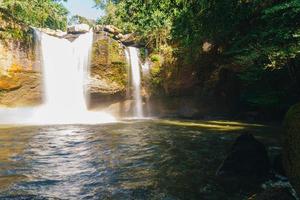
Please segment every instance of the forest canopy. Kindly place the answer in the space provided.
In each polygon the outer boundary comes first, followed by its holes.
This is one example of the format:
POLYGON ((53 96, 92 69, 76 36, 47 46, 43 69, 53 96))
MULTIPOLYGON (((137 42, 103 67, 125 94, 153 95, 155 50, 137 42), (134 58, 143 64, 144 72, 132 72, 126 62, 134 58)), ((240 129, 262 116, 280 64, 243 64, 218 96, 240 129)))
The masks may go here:
POLYGON ((8 15, 18 21, 27 25, 38 27, 45 27, 55 29, 60 29, 64 30, 67 25, 67 16, 68 12, 66 8, 62 5, 61 0, 2 0, 0 3, 0 12, 5 15, 8 15))
POLYGON ((241 98, 242 104, 252 107, 263 109, 275 109, 289 105, 294 97, 287 95, 292 92, 296 97, 299 93, 299 75, 297 67, 300 62, 300 0, 254 0, 250 1, 244 0, 163 0, 148 0, 144 1, 138 0, 119 0, 115 1, 97 0, 98 5, 106 10, 106 15, 99 20, 99 24, 112 24, 120 28, 125 32, 136 32, 141 40, 151 52, 161 55, 156 57, 163 57, 164 62, 160 70, 160 80, 156 81, 161 88, 168 83, 174 83, 179 81, 178 77, 169 74, 178 74, 178 70, 185 70, 194 71, 189 66, 196 66, 199 82, 208 78, 202 76, 203 72, 218 70, 225 66, 231 70, 237 72, 242 85, 241 98), (212 49, 211 61, 207 62, 208 56, 203 50, 204 44, 210 45, 212 49), (176 64, 172 61, 177 58, 176 64))

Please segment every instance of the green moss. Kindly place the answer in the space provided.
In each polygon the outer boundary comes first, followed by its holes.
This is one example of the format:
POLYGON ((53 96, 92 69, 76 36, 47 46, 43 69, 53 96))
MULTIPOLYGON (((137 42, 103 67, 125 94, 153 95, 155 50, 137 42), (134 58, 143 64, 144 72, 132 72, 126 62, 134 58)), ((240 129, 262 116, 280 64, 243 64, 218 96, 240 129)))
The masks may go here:
POLYGON ((0 12, 0 39, 4 41, 5 42, 12 41, 16 42, 17 41, 22 43, 22 46, 27 47, 31 45, 33 38, 33 34, 32 29, 25 25, 16 23, 15 20, 8 16, 0 12))
POLYGON ((93 46, 92 63, 92 75, 99 77, 109 83, 113 84, 117 84, 120 90, 125 90, 127 83, 128 78, 127 71, 128 66, 125 58, 124 51, 123 47, 117 42, 111 39, 107 38, 101 38, 95 42, 93 46))
POLYGON ((153 62, 161 62, 162 59, 160 55, 158 54, 154 54, 150 56, 150 60, 153 62))

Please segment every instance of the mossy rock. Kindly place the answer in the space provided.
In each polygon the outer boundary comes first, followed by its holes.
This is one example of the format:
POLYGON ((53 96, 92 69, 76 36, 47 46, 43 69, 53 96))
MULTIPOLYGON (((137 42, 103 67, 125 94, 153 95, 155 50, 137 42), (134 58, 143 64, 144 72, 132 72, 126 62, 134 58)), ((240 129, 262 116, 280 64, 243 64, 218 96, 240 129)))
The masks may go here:
POLYGON ((21 42, 25 46, 27 46, 31 44, 33 39, 33 30, 22 22, 13 17, 13 15, 12 15, 5 10, 0 8, 0 38, 1 40, 6 42, 11 41, 17 41, 21 42))
POLYGON ((93 46, 93 50, 91 64, 91 76, 95 79, 102 80, 97 82, 101 85, 95 85, 92 87, 93 92, 97 92, 102 93, 108 93, 100 88, 105 88, 108 90, 110 89, 112 94, 116 93, 121 92, 125 93, 128 77, 127 71, 128 69, 127 63, 124 52, 124 49, 122 45, 116 41, 108 37, 103 37, 99 36, 94 42, 93 46), (100 84, 104 82, 106 84, 100 84))
POLYGON ((300 194, 300 103, 298 103, 290 108, 286 115, 284 123, 285 131, 284 147, 285 149, 284 159, 285 169, 289 178, 290 181, 294 187, 299 196, 300 194))

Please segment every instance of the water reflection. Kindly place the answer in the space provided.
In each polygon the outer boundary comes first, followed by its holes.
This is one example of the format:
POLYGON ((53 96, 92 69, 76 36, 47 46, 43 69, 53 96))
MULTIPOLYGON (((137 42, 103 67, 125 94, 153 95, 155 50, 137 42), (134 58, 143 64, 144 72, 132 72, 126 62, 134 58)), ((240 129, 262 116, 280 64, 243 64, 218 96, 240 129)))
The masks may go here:
POLYGON ((32 199, 200 199, 224 199, 229 194, 215 192, 219 191, 218 186, 214 181, 214 173, 219 164, 224 157, 229 144, 235 138, 234 134, 221 134, 193 127, 175 125, 168 122, 130 122, 107 125, 95 126, 70 126, 10 128, 0 130, 0 199, 19 199, 23 198, 32 199))

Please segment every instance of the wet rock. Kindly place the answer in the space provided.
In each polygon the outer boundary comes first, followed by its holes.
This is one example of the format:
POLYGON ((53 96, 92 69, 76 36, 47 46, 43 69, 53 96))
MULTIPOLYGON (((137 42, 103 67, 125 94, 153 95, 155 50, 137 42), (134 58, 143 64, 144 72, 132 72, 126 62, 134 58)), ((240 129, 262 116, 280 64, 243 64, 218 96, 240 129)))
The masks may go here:
POLYGON ((64 36, 64 38, 72 42, 77 39, 80 35, 81 34, 68 34, 64 36))
POLYGON ((288 178, 298 194, 299 196, 300 192, 300 139, 300 103, 297 104, 291 107, 286 115, 284 122, 285 131, 284 146, 284 165, 288 178))
POLYGON ((78 25, 74 25, 69 27, 68 28, 67 32, 73 34, 77 34, 89 32, 90 28, 89 25, 85 24, 76 24, 78 25))
POLYGON ((222 164, 217 172, 217 176, 222 183, 228 186, 227 184, 233 185, 235 182, 237 187, 245 185, 245 187, 249 187, 249 185, 256 184, 262 182, 269 175, 270 169, 270 163, 267 151, 265 147, 262 143, 255 139, 253 135, 246 133, 248 134, 243 134, 237 138, 230 151, 228 155, 222 164))

